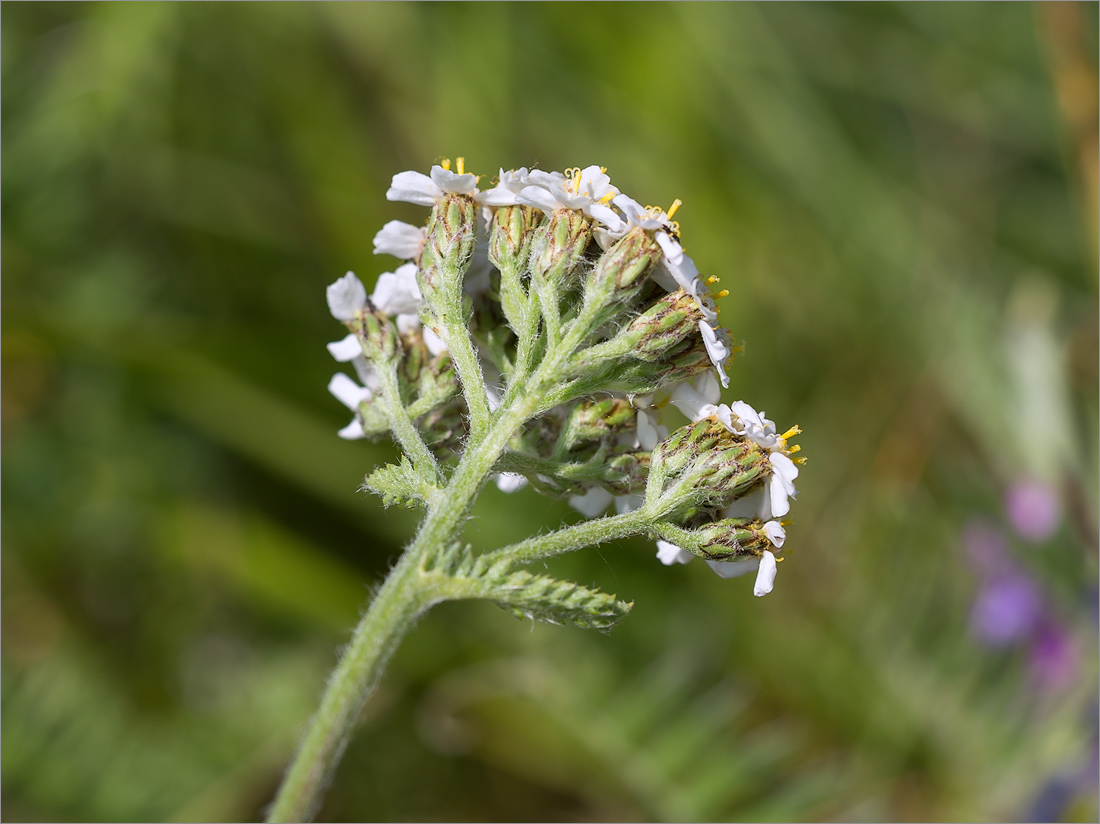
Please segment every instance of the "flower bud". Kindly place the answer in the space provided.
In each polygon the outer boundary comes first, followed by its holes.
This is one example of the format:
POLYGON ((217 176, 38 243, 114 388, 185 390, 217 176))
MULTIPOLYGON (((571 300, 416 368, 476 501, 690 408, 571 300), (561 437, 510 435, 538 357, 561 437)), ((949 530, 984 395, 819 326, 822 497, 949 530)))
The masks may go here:
POLYGON ((676 350, 685 340, 697 338, 698 324, 702 314, 694 297, 681 289, 663 297, 635 319, 618 337, 632 357, 651 362, 661 360, 666 355, 676 350))
POLYGON ((532 275, 557 286, 563 282, 582 261, 592 235, 592 221, 580 211, 571 209, 559 209, 550 216, 549 221, 537 231, 533 240, 531 263, 532 275))
POLYGON ((628 400, 615 398, 609 398, 596 401, 580 402, 572 411, 565 425, 563 436, 567 449, 571 450, 580 444, 599 440, 632 422, 636 413, 628 400))
POLYGON ((499 207, 494 212, 489 241, 489 260, 499 270, 511 269, 524 270, 528 261, 536 229, 543 220, 543 214, 538 210, 528 206, 517 205, 499 207))
POLYGON ((425 301, 435 314, 439 315, 449 310, 458 311, 461 307, 462 282, 476 243, 477 210, 475 202, 469 196, 446 193, 435 202, 428 228, 428 234, 418 274, 418 283, 425 301))
POLYGON ((646 277, 661 258, 662 254, 660 247, 650 235, 639 227, 627 233, 600 258, 587 284, 588 292, 593 296, 604 295, 609 296, 617 292, 640 289, 646 282, 646 277))
POLYGON ((751 441, 730 432, 718 420, 706 418, 680 428, 653 450, 647 497, 665 499, 665 506, 670 511, 690 506, 723 506, 740 497, 764 475, 770 471, 767 452, 751 441))
POLYGON ((783 541, 775 534, 783 535, 782 527, 775 520, 764 524, 757 520, 735 519, 724 519, 705 524, 693 530, 688 530, 677 536, 677 545, 707 560, 727 560, 751 556, 759 556, 765 551, 774 551, 783 541))
POLYGON ((354 321, 348 323, 362 342, 364 354, 369 361, 380 362, 395 358, 402 353, 402 345, 395 325, 387 315, 377 309, 368 299, 366 305, 354 321))

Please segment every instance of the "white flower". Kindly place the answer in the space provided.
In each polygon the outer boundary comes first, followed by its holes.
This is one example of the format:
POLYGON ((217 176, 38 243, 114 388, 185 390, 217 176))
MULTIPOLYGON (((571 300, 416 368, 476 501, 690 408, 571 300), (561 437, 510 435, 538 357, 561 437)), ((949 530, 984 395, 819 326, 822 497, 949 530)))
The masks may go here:
POLYGON ((385 224, 381 230, 376 234, 373 241, 374 249, 374 254, 388 254, 403 260, 418 260, 422 252, 426 241, 426 233, 424 228, 415 226, 401 221, 393 220, 385 224))
POLYGON ((479 193, 475 196, 476 200, 486 206, 501 206, 514 205, 518 203, 517 195, 524 188, 530 185, 528 168, 522 167, 518 170, 507 171, 500 169, 497 186, 479 193))
POLYGON ((778 451, 770 453, 769 459, 772 465, 772 473, 768 480, 768 490, 770 506, 770 517, 781 517, 787 514, 790 510, 789 498, 794 498, 797 494, 793 482, 800 472, 797 467, 787 455, 778 451))
POLYGON ((772 552, 764 551, 759 558, 749 558, 732 561, 707 561, 708 565, 722 578, 737 577, 755 569, 757 573, 754 589, 754 596, 761 597, 772 591, 777 568, 776 558, 772 552))
POLYGON ((381 311, 390 316, 417 312, 423 300, 416 278, 418 266, 414 263, 406 263, 391 273, 387 272, 380 274, 370 301, 381 311))
POLYGON ((735 401, 730 407, 733 414, 737 420, 732 430, 745 436, 763 448, 773 450, 777 448, 779 441, 774 422, 766 418, 763 412, 757 412, 748 404, 742 401, 735 401))
POLYGON ((785 530, 779 521, 769 520, 764 524, 763 531, 771 543, 777 548, 782 548, 785 541, 785 530))
POLYGON ((610 178, 600 166, 591 166, 581 170, 573 170, 569 177, 557 172, 531 171, 526 178, 529 185, 517 191, 517 202, 538 208, 548 215, 560 208, 579 210, 605 226, 607 231, 620 236, 625 230, 625 225, 617 213, 606 204, 618 194, 618 189, 610 184, 610 178))
POLYGON ((363 355, 363 351, 362 346, 356 334, 352 333, 339 341, 327 344, 327 348, 330 353, 337 362, 348 362, 355 358, 363 355))
POLYGON ((718 410, 715 405, 720 398, 720 388, 718 382, 712 373, 708 372, 702 374, 690 382, 685 381, 676 385, 671 391, 671 404, 693 422, 714 414, 718 410))
POLYGON ((455 173, 439 165, 433 165, 430 176, 414 171, 401 172, 393 177, 390 189, 385 193, 389 201, 401 201, 430 207, 445 193, 465 195, 476 194, 476 176, 462 173, 462 163, 459 161, 459 172, 455 173))
POLYGON ((724 388, 729 386, 729 378, 725 371, 724 364, 731 353, 726 337, 726 331, 720 327, 716 329, 704 320, 700 320, 698 324, 707 352, 718 374, 724 388))
POLYGON ((661 540, 657 540, 657 557, 664 565, 668 566, 675 563, 682 564, 686 564, 691 561, 694 556, 690 553, 671 543, 661 540))
POLYGON ((528 479, 522 474, 507 472, 502 472, 493 476, 493 479, 499 489, 505 493, 511 493, 523 488, 528 484, 528 479))
POLYGON ((354 439, 366 437, 358 417, 358 411, 361 403, 372 399, 373 393, 370 388, 356 384, 350 377, 343 373, 336 373, 328 384, 328 390, 343 404, 357 414, 353 421, 337 433, 340 437, 346 439, 354 439))
POLYGON ((582 496, 576 495, 569 497, 569 504, 588 518, 595 518, 601 515, 613 501, 613 495, 601 487, 593 487, 582 496))
POLYGON ((326 290, 326 298, 331 313, 334 318, 341 321, 351 321, 365 308, 367 299, 366 289, 360 280, 350 270, 346 275, 328 286, 326 290))

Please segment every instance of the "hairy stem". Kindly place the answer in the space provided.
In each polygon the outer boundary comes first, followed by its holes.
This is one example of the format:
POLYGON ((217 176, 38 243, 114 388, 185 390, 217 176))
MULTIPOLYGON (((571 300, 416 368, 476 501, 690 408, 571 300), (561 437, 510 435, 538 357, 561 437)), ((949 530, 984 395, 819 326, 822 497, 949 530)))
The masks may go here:
POLYGON ((650 531, 652 518, 649 510, 644 507, 631 512, 582 522, 558 531, 531 538, 486 554, 484 558, 487 563, 495 563, 502 560, 508 560, 517 565, 599 544, 608 541, 650 531))
POLYGON ((438 485, 443 479, 438 463, 416 428, 408 411, 404 406, 401 399, 396 370, 397 366, 395 361, 391 360, 379 364, 377 373, 382 384, 382 392, 387 416, 393 433, 419 473, 426 479, 430 476, 438 485))

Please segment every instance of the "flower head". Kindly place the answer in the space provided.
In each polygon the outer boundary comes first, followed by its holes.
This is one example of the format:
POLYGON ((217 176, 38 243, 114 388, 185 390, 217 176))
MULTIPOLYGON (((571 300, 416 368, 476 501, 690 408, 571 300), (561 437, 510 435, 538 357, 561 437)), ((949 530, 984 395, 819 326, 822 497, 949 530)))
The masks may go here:
POLYGON ((464 158, 457 158, 457 172, 450 171, 450 161, 433 166, 429 176, 415 171, 407 171, 396 174, 393 178, 390 189, 386 193, 387 200, 407 202, 430 207, 445 194, 468 195, 475 195, 477 179, 473 174, 464 173, 464 158))

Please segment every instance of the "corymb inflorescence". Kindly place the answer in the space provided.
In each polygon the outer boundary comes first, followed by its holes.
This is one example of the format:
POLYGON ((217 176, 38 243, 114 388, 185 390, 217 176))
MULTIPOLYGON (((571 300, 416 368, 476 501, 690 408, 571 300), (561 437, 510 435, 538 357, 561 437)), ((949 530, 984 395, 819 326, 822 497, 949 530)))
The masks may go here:
POLYGON ((484 474, 469 481, 478 486, 488 478, 509 493, 529 486, 539 493, 565 499, 588 518, 603 518, 610 530, 592 532, 593 542, 624 534, 615 521, 656 539, 661 563, 684 563, 698 555, 723 578, 757 570, 756 596, 771 592, 800 461, 791 442, 799 427, 778 434, 775 424, 743 401, 720 405, 721 388, 730 386, 726 367, 734 349, 729 333, 720 326, 711 287, 719 277, 703 277, 682 246, 677 200, 668 210, 643 206, 616 188, 603 167, 574 168, 561 172, 504 169, 486 189, 459 161, 435 165, 428 176, 411 170, 395 175, 386 198, 432 209, 424 227, 390 220, 374 238, 374 251, 405 261, 379 278, 372 294, 350 272, 327 289, 330 311, 351 333, 328 347, 337 360, 352 365, 356 378, 337 373, 328 388, 355 416, 338 434, 347 439, 393 435, 407 452, 406 470, 372 473, 366 484, 389 498, 432 508, 432 496, 446 488, 468 450, 483 450, 484 474), (679 414, 688 419, 670 434, 668 427, 679 414))
POLYGON ((337 372, 328 389, 353 415, 338 435, 346 439, 393 437, 404 453, 400 461, 370 471, 363 484, 386 502, 423 509, 421 526, 374 596, 333 675, 271 810, 271 821, 302 821, 315 810, 357 716, 404 633, 433 605, 447 600, 484 599, 531 620, 607 631, 630 612, 632 603, 590 587, 524 568, 532 562, 636 534, 656 540, 658 559, 667 566, 699 556, 722 578, 756 571, 755 595, 770 593, 786 537, 784 518, 795 495, 797 426, 780 435, 773 423, 746 403, 719 404, 733 347, 709 288, 718 276, 703 279, 682 245, 676 200, 667 210, 643 206, 615 188, 603 167, 500 171, 493 186, 482 189, 460 160, 433 166, 429 175, 408 171, 395 175, 386 198, 430 208, 425 226, 388 221, 374 238, 374 253, 395 256, 402 264, 379 276, 372 292, 350 271, 327 288, 328 309, 349 333, 327 348, 355 373, 337 372), (490 481, 507 493, 523 489, 565 500, 589 519, 494 550, 464 543, 463 531, 476 498, 490 481), (665 416, 685 418, 671 433, 665 416))

